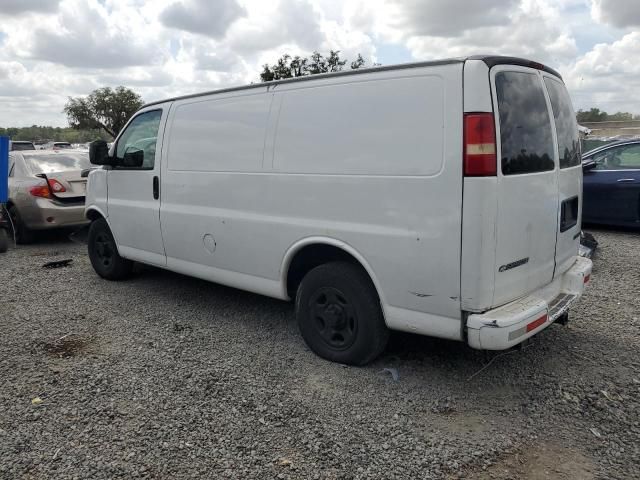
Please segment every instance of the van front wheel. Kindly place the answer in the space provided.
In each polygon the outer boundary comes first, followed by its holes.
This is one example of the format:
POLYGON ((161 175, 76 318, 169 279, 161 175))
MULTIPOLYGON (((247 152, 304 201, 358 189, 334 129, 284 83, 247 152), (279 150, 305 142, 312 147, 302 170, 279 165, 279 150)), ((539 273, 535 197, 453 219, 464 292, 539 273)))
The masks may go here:
POLYGON ((92 222, 89 230, 88 239, 88 251, 91 263, 94 269, 99 276, 108 280, 121 280, 130 276, 133 268, 133 262, 123 258, 118 254, 117 246, 108 225, 104 217, 92 222))
POLYGON ((303 338, 313 352, 328 360, 349 365, 365 365, 382 353, 388 341, 389 333, 385 325, 379 299, 371 280, 361 267, 345 262, 332 262, 314 268, 303 279, 298 289, 296 299, 296 318, 303 338))

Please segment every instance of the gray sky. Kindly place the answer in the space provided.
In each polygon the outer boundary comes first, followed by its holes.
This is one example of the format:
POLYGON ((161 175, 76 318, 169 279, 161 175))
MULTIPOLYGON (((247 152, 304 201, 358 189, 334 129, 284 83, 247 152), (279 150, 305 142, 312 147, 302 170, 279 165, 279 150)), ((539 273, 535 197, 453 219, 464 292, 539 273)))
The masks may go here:
POLYGON ((0 126, 67 125, 61 111, 68 96, 84 95, 101 86, 128 85, 148 100, 256 81, 262 64, 274 62, 281 53, 306 55, 315 49, 325 52, 336 48, 351 60, 360 51, 368 62, 387 64, 485 53, 524 56, 559 69, 568 84, 576 109, 594 106, 609 112, 626 111, 640 113, 640 0, 173 0, 0 0, 0 126))

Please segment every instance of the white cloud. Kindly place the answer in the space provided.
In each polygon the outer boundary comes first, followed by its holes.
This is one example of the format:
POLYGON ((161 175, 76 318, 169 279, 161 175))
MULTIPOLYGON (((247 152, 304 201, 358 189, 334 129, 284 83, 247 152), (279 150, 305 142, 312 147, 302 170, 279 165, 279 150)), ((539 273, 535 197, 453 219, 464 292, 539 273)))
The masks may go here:
POLYGON ((56 11, 61 0, 3 0, 0 9, 0 16, 9 16, 20 15, 27 12, 34 12, 41 13, 46 12, 50 13, 56 11))
POLYGON ((55 63, 71 67, 98 68, 121 68, 136 65, 146 65, 162 62, 162 52, 156 42, 150 41, 150 34, 154 28, 147 29, 146 21, 132 9, 126 21, 119 16, 115 16, 98 3, 79 0, 74 0, 63 3, 57 16, 48 16, 46 22, 37 22, 29 29, 22 29, 14 34, 10 31, 7 47, 13 50, 18 57, 55 63))
POLYGON ((232 23, 239 18, 246 15, 246 11, 234 0, 177 0, 161 12, 159 19, 165 26, 217 38, 221 38, 232 23))
POLYGON ((447 6, 443 3, 435 2, 430 13, 432 20, 428 22, 422 22, 417 15, 418 7, 417 2, 411 2, 410 9, 406 10, 397 18, 405 19, 405 24, 396 23, 396 28, 403 27, 399 32, 404 32, 404 40, 415 59, 431 59, 443 57, 442 52, 455 57, 489 53, 494 54, 520 56, 557 66, 567 63, 577 55, 576 43, 571 34, 562 21, 562 17, 557 8, 543 1, 525 0, 519 3, 511 1, 501 2, 492 0, 486 4, 475 3, 465 4, 455 2, 447 6), (457 17, 450 30, 446 30, 445 16, 457 17), (460 12, 457 16, 452 13, 456 9, 460 12))
POLYGON ((586 109, 595 106, 609 112, 622 111, 632 111, 632 113, 640 113, 640 100, 636 94, 640 89, 640 32, 633 32, 626 35, 621 39, 610 44, 599 44, 578 60, 575 64, 567 73, 565 80, 574 99, 575 107, 586 109))
POLYGON ((4 20, 0 42, 0 126, 50 123, 64 126, 65 119, 61 112, 68 96, 84 95, 101 86, 128 85, 149 100, 256 81, 262 64, 273 63, 283 53, 307 55, 314 51, 340 50, 344 58, 352 61, 359 52, 369 61, 388 63, 485 53, 523 56, 546 63, 560 71, 567 80, 578 108, 596 107, 607 110, 629 109, 640 114, 640 106, 634 99, 639 86, 639 42, 640 0, 363 0, 129 0, 1 0, 0 17, 4 20))
POLYGON ((518 0, 395 0, 390 3, 396 8, 390 24, 411 36, 429 36, 456 37, 464 32, 490 26, 496 27, 509 23, 509 15, 518 5, 518 0))
POLYGON ((591 12, 594 19, 599 22, 611 25, 615 27, 623 28, 628 27, 636 27, 640 26, 640 1, 636 0, 592 0, 592 7, 591 12))
POLYGON ((243 54, 254 54, 286 44, 295 45, 301 50, 310 51, 320 48, 324 39, 321 29, 322 14, 309 0, 280 0, 276 5, 266 2, 257 2, 252 5, 251 13, 248 18, 242 19, 232 26, 229 31, 226 42, 233 50, 243 54))

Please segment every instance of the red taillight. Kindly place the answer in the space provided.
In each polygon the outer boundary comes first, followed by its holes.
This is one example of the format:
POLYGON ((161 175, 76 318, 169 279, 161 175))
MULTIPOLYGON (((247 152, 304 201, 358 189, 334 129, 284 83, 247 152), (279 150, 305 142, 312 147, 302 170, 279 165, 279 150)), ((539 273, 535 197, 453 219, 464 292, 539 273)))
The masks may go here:
POLYGON ((57 180, 55 179, 49 179, 48 182, 51 189, 54 193, 57 193, 66 192, 66 188, 57 180))
POLYGON ((46 198, 51 198, 51 194, 49 188, 45 183, 44 185, 40 185, 34 186, 29 188, 29 192, 32 196, 46 198))
POLYGON ((583 281, 584 284, 588 283, 590 280, 590 274, 588 274, 584 276, 583 281))
POLYGON ((526 332, 529 332, 537 328, 542 325, 546 322, 548 318, 546 314, 545 314, 534 321, 526 325, 526 332))
POLYGON ((496 142, 494 118, 493 113, 468 113, 464 115, 464 176, 495 176, 497 173, 496 156, 496 142))

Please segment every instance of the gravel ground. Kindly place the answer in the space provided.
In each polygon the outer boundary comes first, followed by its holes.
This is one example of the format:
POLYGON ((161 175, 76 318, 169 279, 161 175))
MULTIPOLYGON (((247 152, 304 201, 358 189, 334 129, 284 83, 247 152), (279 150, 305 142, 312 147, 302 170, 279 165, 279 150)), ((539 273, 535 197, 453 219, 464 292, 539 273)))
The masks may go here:
POLYGON ((545 479, 640 478, 640 319, 640 233, 594 231, 600 245, 588 294, 572 310, 569 327, 551 326, 527 348, 499 356, 471 350, 463 344, 395 333, 385 355, 366 368, 345 367, 321 360, 307 349, 296 331, 292 305, 156 269, 144 268, 131 280, 115 284, 100 279, 93 272, 83 247, 56 236, 32 246, 15 248, 0 256, 0 478, 290 478, 294 479, 409 478, 545 479), (46 261, 73 258, 69 267, 49 270, 41 267, 46 261))

